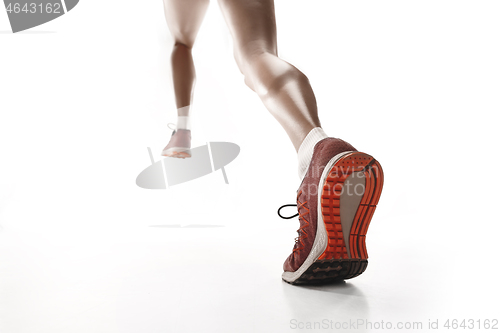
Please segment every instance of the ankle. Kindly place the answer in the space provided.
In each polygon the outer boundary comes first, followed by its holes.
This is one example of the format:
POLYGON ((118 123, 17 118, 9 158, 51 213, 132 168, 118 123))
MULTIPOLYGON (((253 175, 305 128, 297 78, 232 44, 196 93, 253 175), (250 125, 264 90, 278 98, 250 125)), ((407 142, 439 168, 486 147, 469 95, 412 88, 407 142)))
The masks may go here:
POLYGON ((306 136, 302 142, 299 148, 297 158, 298 156, 298 171, 299 177, 301 180, 304 176, 311 161, 315 145, 320 141, 328 137, 324 131, 321 127, 316 127, 311 130, 306 136))

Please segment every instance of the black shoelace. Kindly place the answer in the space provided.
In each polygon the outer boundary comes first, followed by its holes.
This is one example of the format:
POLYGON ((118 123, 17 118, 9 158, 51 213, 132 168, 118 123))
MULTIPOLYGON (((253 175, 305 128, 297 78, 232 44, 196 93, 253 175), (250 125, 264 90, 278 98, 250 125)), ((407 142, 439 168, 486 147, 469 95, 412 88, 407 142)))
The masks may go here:
POLYGON ((289 219, 293 218, 300 215, 299 214, 299 213, 296 214, 292 216, 286 217, 282 215, 281 216, 280 210, 286 207, 297 207, 297 204, 287 204, 282 206, 278 209, 277 214, 283 219, 289 219))

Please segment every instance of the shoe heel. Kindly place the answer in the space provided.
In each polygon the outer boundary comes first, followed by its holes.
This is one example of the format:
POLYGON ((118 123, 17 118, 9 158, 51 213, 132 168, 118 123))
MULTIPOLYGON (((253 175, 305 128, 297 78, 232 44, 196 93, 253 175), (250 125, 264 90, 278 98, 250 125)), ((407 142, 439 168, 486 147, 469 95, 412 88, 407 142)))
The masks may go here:
POLYGON ((321 212, 328 238, 327 246, 324 252, 319 256, 317 260, 334 259, 359 259, 366 260, 368 256, 366 248, 366 233, 380 196, 383 184, 383 172, 379 162, 369 155, 361 152, 354 152, 341 157, 331 168, 323 186, 321 196, 321 212), (354 188, 350 188, 351 183, 354 183, 354 188), (362 191, 358 188, 362 185, 362 191), (349 195, 349 191, 354 192, 349 195))
POLYGON ((366 234, 377 205, 380 198, 383 185, 383 171, 379 162, 374 159, 364 168, 364 176, 366 180, 365 188, 365 192, 357 211, 350 230, 349 243, 351 258, 367 259, 368 255, 366 247, 366 234))

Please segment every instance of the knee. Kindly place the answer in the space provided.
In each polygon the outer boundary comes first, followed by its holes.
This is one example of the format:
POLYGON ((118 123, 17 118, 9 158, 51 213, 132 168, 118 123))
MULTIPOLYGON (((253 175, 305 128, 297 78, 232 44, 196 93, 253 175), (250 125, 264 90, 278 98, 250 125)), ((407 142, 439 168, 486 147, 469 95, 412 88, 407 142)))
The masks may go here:
POLYGON ((173 47, 173 52, 180 51, 187 51, 191 52, 193 45, 192 43, 181 42, 181 41, 176 40, 173 47))
POLYGON ((177 65, 179 65, 186 62, 187 61, 192 61, 192 47, 183 43, 179 42, 176 41, 173 46, 172 50, 171 51, 171 61, 177 65))
POLYGON ((244 83, 252 90, 255 91, 254 87, 252 83, 252 78, 254 74, 254 70, 249 62, 250 61, 245 61, 237 49, 235 49, 233 55, 240 73, 243 74, 244 83))

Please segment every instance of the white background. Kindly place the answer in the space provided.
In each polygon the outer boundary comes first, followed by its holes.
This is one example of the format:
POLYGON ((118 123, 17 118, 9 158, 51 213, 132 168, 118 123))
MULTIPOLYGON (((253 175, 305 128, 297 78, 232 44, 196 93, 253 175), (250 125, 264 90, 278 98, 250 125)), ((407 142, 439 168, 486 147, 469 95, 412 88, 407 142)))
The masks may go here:
MULTIPOLYGON (((194 106, 194 147, 209 141, 231 141, 242 147, 239 157, 225 168, 230 182, 226 185, 220 172, 165 190, 144 190, 135 185, 135 177, 150 164, 147 147, 151 147, 157 160, 171 133, 165 125, 176 120, 169 64, 172 41, 164 21, 162 1, 82 1, 65 16, 22 33, 11 34, 6 11, 0 10, 0 327, 1 333, 40 332, 295 332, 293 323, 367 319, 373 322, 421 321, 425 332, 430 318, 442 327, 446 319, 499 319, 497 252, 498 214, 498 113, 500 109, 500 3, 496 1, 313 1, 276 0, 279 55, 303 71, 310 80, 317 97, 320 116, 325 131, 378 158, 385 171, 385 188, 367 237, 370 266, 364 274, 343 284, 320 287, 295 287, 281 281, 282 264, 292 249, 298 220, 281 220, 275 212, 280 205, 294 202, 297 188, 296 154, 284 131, 245 84, 232 56, 232 42, 216 2, 211 3, 193 52, 198 75, 194 106)), ((362 326, 352 332, 371 331, 362 326)))

